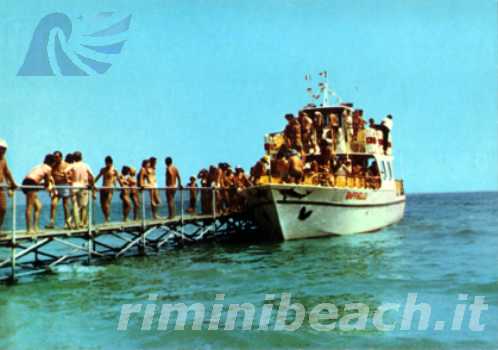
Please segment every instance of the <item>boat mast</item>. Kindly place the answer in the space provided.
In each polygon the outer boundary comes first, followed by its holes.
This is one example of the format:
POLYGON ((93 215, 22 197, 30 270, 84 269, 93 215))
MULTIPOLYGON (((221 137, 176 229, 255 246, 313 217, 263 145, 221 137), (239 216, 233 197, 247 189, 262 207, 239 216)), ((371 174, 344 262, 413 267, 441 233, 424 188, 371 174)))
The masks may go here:
POLYGON ((328 80, 328 75, 327 71, 323 71, 319 73, 319 76, 323 77, 324 81, 318 84, 319 85, 320 91, 323 97, 322 102, 322 106, 325 107, 329 107, 330 105, 329 99, 330 97, 331 90, 329 89, 328 80))
MULTIPOLYGON (((306 90, 312 101, 318 101, 322 99, 321 107, 331 107, 331 101, 334 96, 337 101, 337 104, 341 104, 342 100, 329 86, 328 79, 328 72, 325 70, 318 73, 319 77, 324 81, 318 82, 318 90, 315 94, 312 87, 309 86, 306 90)), ((310 85, 312 79, 311 74, 305 74, 305 80, 310 82, 310 85)))

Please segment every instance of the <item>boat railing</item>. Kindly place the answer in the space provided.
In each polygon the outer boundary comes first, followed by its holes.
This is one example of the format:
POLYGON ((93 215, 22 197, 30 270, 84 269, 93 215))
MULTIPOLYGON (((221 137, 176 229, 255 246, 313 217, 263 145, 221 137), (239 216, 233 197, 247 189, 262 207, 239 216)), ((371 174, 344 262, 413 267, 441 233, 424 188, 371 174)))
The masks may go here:
MULTIPOLYGON (((383 139, 373 135, 368 137, 367 138, 366 129, 360 129, 354 134, 353 138, 349 140, 345 140, 343 146, 336 144, 334 147, 334 153, 339 154, 355 154, 378 155, 384 155, 383 144, 384 143, 383 139)), ((286 138, 282 132, 276 132, 265 135, 265 150, 271 154, 275 155, 286 142, 286 138)), ((389 138, 387 148, 386 155, 392 155, 392 140, 389 138)), ((308 156, 314 155, 314 153, 309 153, 308 156)))
POLYGON ((245 209, 245 197, 235 188, 211 187, 157 187, 153 188, 141 187, 107 187, 103 186, 95 187, 84 187, 61 185, 47 187, 43 186, 22 186, 12 187, 0 185, 0 200, 5 200, 4 218, 0 224, 0 236, 11 236, 15 238, 16 232, 26 232, 28 228, 27 219, 28 194, 36 192, 37 201, 42 207, 38 210, 30 201, 30 221, 35 215, 35 208, 40 218, 39 232, 45 229, 94 231, 99 225, 112 224, 141 224, 145 227, 148 221, 178 220, 180 224, 186 220, 198 217, 215 219, 220 216, 241 212, 245 209), (58 201, 52 215, 51 206, 56 197, 58 201))
MULTIPOLYGON (((324 173, 316 173, 309 175, 305 175, 304 179, 297 184, 308 185, 321 186, 335 188, 367 189, 371 189, 376 190, 381 188, 381 180, 380 176, 364 176, 342 175, 335 175, 324 173)), ((255 183, 259 185, 274 184, 294 184, 295 182, 287 181, 279 177, 266 175, 259 178, 255 183)))

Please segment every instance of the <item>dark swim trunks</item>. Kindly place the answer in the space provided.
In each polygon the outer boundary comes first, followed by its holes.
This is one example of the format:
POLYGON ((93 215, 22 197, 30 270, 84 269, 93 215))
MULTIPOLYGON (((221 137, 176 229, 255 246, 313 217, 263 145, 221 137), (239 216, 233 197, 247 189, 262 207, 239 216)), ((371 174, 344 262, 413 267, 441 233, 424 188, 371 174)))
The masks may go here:
MULTIPOLYGON (((36 186, 38 185, 34 180, 29 178, 25 178, 22 183, 23 186, 36 186)), ((23 188, 22 190, 24 194, 27 194, 31 192, 35 192, 39 191, 38 189, 28 188, 23 188)))

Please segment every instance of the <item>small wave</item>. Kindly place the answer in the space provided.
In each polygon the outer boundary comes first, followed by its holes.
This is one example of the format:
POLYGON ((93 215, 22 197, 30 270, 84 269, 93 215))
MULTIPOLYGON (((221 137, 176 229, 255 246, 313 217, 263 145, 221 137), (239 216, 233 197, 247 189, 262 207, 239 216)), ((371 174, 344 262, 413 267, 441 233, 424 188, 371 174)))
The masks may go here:
POLYGON ((97 273, 105 270, 105 268, 100 266, 96 266, 76 265, 60 265, 53 268, 52 267, 52 271, 61 274, 75 274, 80 275, 95 274, 97 273))
POLYGON ((455 234, 462 235, 477 234, 478 232, 470 228, 464 228, 462 229, 461 229, 455 232, 457 233, 455 234))

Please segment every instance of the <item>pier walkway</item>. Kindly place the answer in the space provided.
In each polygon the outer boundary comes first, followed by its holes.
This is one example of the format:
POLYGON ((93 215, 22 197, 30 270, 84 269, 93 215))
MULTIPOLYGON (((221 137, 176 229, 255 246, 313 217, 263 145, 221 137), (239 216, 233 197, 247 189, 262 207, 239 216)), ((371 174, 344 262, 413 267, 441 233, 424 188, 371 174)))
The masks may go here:
MULTIPOLYGON (((257 228, 245 212, 217 212, 215 202, 216 192, 224 189, 199 188, 195 190, 199 194, 195 210, 185 210, 189 202, 188 189, 177 190, 175 198, 177 215, 172 218, 161 217, 152 219, 150 204, 146 200, 148 190, 140 191, 140 212, 138 220, 118 221, 112 220, 122 216, 122 202, 119 195, 120 190, 116 188, 111 208, 112 214, 110 222, 104 223, 99 202, 90 195, 88 215, 88 223, 85 227, 74 229, 64 229, 62 203, 59 203, 56 214, 56 228, 43 229, 35 233, 27 233, 24 220, 25 206, 17 204, 22 194, 17 190, 11 193, 8 210, 0 236, 0 281, 14 281, 23 276, 53 271, 58 265, 79 262, 90 263, 94 260, 104 258, 111 259, 129 256, 157 254, 173 247, 219 238, 225 238, 235 234, 254 234, 257 228)), ((43 203, 42 214, 42 223, 48 222, 50 205, 48 194, 40 190, 39 195, 43 203)), ((166 196, 161 197, 163 203, 158 209, 158 215, 164 215, 166 196)), ((158 191, 165 192, 167 188, 159 188, 158 191)))

